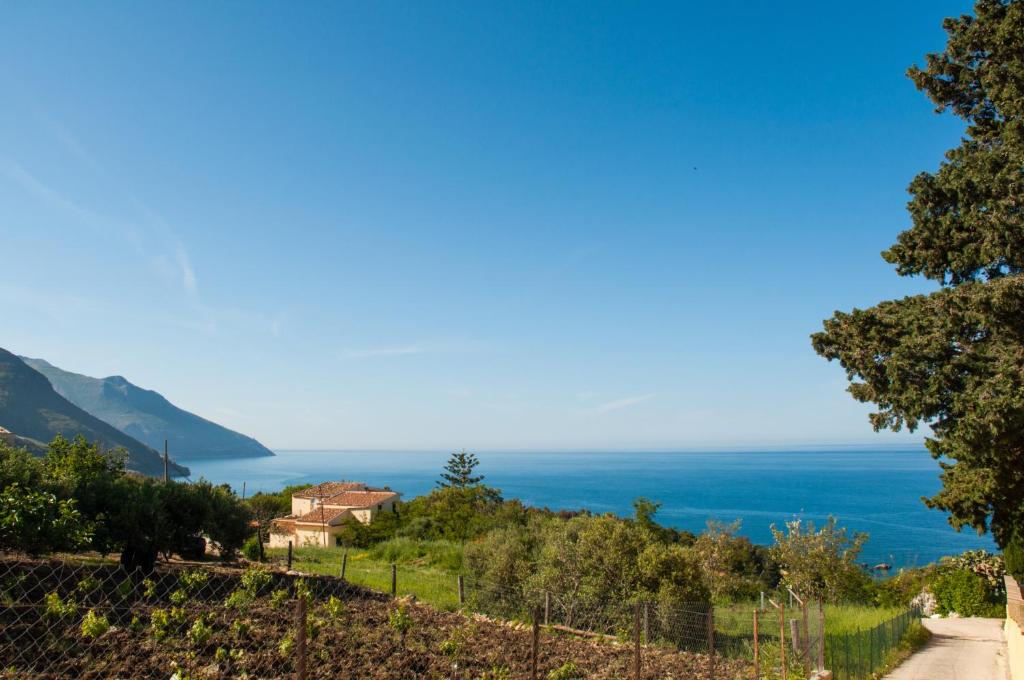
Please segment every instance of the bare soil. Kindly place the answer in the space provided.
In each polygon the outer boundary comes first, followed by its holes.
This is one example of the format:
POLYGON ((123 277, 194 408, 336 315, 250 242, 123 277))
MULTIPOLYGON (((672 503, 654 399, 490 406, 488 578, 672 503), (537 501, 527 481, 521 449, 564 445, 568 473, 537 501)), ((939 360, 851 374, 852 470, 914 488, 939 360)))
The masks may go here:
MULTIPOLYGON (((0 678, 173 678, 276 678, 295 677, 298 655, 296 577, 278 573, 260 595, 242 606, 227 607, 224 600, 239 589, 241 569, 205 569, 209 580, 182 599, 182 568, 162 566, 147 580, 140 574, 130 576, 112 566, 81 566, 65 562, 0 558, 0 678), (106 618, 112 627, 94 639, 82 635, 82 620, 89 608, 106 618), (56 592, 63 602, 76 601, 77 612, 61 616, 46 612, 45 595, 56 592), (162 638, 153 628, 153 620, 177 605, 179 619, 162 638), (207 638, 188 633, 200 618, 210 630, 207 638)), ((419 678, 473 679, 530 678, 532 632, 527 625, 492 621, 457 612, 441 612, 424 605, 398 602, 384 595, 325 577, 310 577, 303 582, 310 592, 307 608, 307 666, 309 678, 392 680, 419 678), (390 618, 403 605, 411 621, 404 640, 390 618), (332 595, 344 603, 332 611, 324 605, 332 595)), ((580 678, 616 680, 634 678, 634 645, 586 639, 551 631, 541 631, 538 658, 539 679, 570 661, 577 666, 580 678)), ((659 648, 643 647, 641 677, 702 680, 752 678, 752 668, 743 662, 659 648)))

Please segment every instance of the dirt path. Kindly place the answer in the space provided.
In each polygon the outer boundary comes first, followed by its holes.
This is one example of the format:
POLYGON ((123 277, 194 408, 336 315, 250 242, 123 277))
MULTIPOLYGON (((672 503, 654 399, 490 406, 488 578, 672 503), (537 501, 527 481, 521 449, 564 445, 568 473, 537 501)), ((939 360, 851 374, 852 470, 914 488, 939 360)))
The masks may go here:
POLYGON ((926 619, 922 622, 933 634, 931 641, 891 673, 884 680, 1007 680, 1006 650, 1001 619, 968 618, 926 619))

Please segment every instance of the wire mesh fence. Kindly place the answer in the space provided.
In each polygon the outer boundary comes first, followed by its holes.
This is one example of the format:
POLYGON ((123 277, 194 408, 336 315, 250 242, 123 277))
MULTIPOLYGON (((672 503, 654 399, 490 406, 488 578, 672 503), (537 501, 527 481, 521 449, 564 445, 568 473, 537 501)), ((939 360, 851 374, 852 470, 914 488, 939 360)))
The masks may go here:
POLYGON ((872 677, 874 673, 884 667, 890 652, 899 646, 911 624, 920 618, 920 612, 912 609, 902 613, 873 627, 846 633, 827 635, 825 640, 826 662, 833 673, 834 680, 859 680, 872 677))
POLYGON ((441 677, 539 677, 569 661, 607 656, 600 669, 587 677, 655 678, 676 677, 775 680, 805 678, 815 669, 830 668, 837 680, 860 680, 879 670, 918 613, 910 611, 869 629, 846 634, 825 633, 825 613, 819 602, 793 594, 764 602, 727 605, 628 596, 597 597, 582 590, 553 593, 527 581, 502 584, 466 577, 450 577, 451 596, 463 613, 448 614, 420 606, 410 616, 399 598, 404 571, 394 566, 379 593, 356 585, 339 576, 300 575, 267 568, 236 569, 163 565, 151 573, 129 572, 111 563, 30 560, 0 556, 0 677, 106 677, 224 678, 417 677, 431 672, 441 677), (460 658, 464 637, 473 653, 460 658), (459 676, 460 668, 484 670, 459 676), (577 641, 594 643, 581 651, 577 641), (376 675, 366 669, 383 663, 376 675))
POLYGON ((491 619, 481 613, 447 613, 351 585, 339 577, 295 575, 260 567, 240 569, 161 565, 151 573, 125 570, 116 564, 81 561, 33 560, 0 555, 0 677, 21 678, 296 678, 544 678, 558 669, 577 669, 587 678, 679 678, 740 680, 751 677, 748 664, 725 660, 715 666, 707 656, 641 645, 639 611, 635 604, 576 614, 575 624, 587 629, 591 639, 559 633, 552 623, 541 636, 543 601, 527 611, 526 624, 491 619))
POLYGON ((311 625, 300 626, 295 617, 307 618, 300 610, 315 602, 320 618, 329 618, 333 608, 350 597, 353 588, 339 579, 298 579, 261 569, 235 574, 206 569, 162 569, 147 573, 126 570, 118 565, 75 562, 4 560, 0 563, 0 655, 3 677, 71 677, 94 678, 161 677, 182 679, 197 677, 286 677, 296 675, 306 654, 297 650, 314 631, 311 625))

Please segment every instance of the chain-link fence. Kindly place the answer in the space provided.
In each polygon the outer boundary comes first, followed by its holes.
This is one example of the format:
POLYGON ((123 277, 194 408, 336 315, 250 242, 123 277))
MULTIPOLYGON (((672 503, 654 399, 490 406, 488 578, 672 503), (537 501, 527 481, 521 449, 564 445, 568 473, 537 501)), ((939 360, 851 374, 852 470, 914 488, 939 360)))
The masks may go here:
MULTIPOLYGON (((0 555, 0 677, 21 678, 309 678, 547 678, 550 673, 599 679, 684 677, 699 680, 752 678, 749 663, 692 652, 666 640, 687 628, 657 607, 645 611, 633 602, 595 612, 574 611, 572 635, 563 634, 553 619, 564 614, 549 602, 549 627, 543 627, 543 599, 517 623, 504 617, 490 616, 467 603, 467 613, 443 612, 351 585, 339 577, 298 576, 257 566, 244 570, 208 566, 160 565, 153 573, 128 572, 116 564, 78 560, 35 560, 0 555)), ((468 603, 478 589, 464 586, 468 603)), ((703 615, 693 611, 694 622, 703 615)))

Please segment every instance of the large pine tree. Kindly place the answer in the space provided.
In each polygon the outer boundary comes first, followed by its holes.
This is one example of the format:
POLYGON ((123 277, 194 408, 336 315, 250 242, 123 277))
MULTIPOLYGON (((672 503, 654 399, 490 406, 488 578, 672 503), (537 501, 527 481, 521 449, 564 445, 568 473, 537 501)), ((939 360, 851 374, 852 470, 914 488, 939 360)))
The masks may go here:
POLYGON ((991 531, 1001 546, 1024 538, 1024 0, 978 0, 974 15, 948 19, 943 23, 948 36, 945 51, 927 55, 926 66, 910 68, 908 77, 935 102, 938 112, 951 112, 967 124, 961 144, 948 152, 936 172, 921 172, 909 185, 911 226, 883 256, 902 275, 921 275, 940 283, 937 292, 884 302, 868 309, 836 312, 812 338, 815 351, 845 367, 854 398, 878 405, 870 420, 876 429, 931 426, 925 444, 942 465, 943 489, 926 503, 949 513, 952 525, 991 531))
POLYGON ((463 450, 451 454, 440 479, 437 483, 439 487, 466 488, 477 486, 484 480, 484 476, 473 474, 479 463, 476 455, 463 450))

